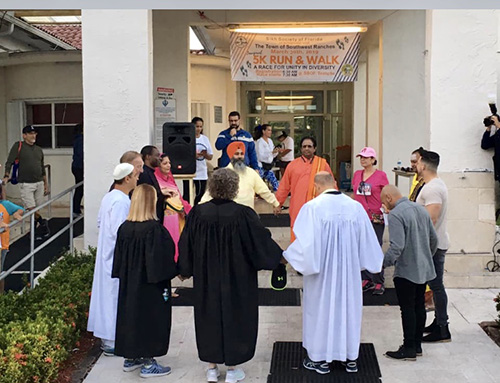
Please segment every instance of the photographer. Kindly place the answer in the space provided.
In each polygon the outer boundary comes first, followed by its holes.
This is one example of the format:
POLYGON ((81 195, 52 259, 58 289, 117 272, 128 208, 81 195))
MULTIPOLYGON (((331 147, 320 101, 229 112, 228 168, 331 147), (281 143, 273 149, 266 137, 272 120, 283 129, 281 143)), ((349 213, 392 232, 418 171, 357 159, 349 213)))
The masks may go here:
POLYGON ((481 141, 481 148, 486 150, 494 147, 494 154, 493 158, 494 166, 494 177, 496 181, 500 181, 500 123, 498 115, 495 114, 490 117, 485 118, 484 121, 486 128, 481 141), (496 127, 495 133, 491 136, 491 131, 492 126, 496 127))

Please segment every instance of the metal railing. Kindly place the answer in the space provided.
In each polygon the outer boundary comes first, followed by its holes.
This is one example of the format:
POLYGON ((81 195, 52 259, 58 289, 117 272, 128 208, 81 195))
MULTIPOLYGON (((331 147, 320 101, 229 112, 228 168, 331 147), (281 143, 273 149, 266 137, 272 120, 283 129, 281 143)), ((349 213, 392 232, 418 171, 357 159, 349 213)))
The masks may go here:
MULTIPOLYGON (((74 250, 73 233, 75 224, 83 219, 83 215, 81 215, 75 219, 73 215, 73 198, 76 188, 83 186, 83 181, 65 190, 41 205, 23 215, 22 220, 14 220, 8 225, 8 229, 20 224, 24 227, 24 221, 29 218, 30 222, 30 252, 20 260, 7 270, 0 273, 0 281, 5 280, 10 274, 15 273, 18 268, 26 262, 30 261, 29 279, 31 288, 34 288, 34 273, 35 275, 34 265, 35 255, 54 241, 68 230, 69 230, 69 249, 72 254, 74 250), (68 193, 70 196, 70 206, 69 223, 37 247, 35 247, 35 214, 46 206, 50 207, 53 202, 67 195, 68 193)), ((7 229, 0 229, 0 233, 7 229)), ((23 271, 22 273, 27 273, 23 271)))

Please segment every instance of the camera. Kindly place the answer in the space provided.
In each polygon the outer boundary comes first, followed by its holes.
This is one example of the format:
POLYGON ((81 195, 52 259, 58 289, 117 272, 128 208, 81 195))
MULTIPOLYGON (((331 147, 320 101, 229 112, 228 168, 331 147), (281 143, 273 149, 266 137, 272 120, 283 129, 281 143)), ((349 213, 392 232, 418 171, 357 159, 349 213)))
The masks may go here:
POLYGON ((497 113, 498 113, 497 108, 495 103, 490 103, 489 106, 490 110, 492 115, 485 118, 484 117, 483 124, 487 127, 488 127, 494 124, 493 120, 490 118, 494 115, 498 117, 496 118, 500 120, 500 118, 497 113))

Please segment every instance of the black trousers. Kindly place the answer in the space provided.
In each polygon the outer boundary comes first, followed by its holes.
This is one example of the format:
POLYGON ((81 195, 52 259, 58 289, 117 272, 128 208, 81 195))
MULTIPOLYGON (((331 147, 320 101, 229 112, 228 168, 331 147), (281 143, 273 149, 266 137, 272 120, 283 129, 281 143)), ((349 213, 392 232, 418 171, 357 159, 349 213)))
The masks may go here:
MULTIPOLYGON (((81 214, 81 203, 83 196, 83 194, 84 190, 83 185, 77 188, 76 188, 74 193, 73 200, 73 213, 77 214, 81 214)), ((83 181, 84 177, 84 172, 83 168, 81 169, 72 167, 72 172, 74 176, 75 180, 75 184, 79 183, 79 182, 83 181)))
MULTIPOLYGON (((380 284, 384 285, 385 281, 384 274, 384 269, 383 267, 381 271, 382 272, 373 274, 366 270, 362 270, 362 279, 365 280, 369 280, 376 284, 380 284)), ((385 227, 384 223, 375 223, 371 222, 373 227, 380 245, 381 246, 382 246, 383 240, 383 236, 385 227)))
POLYGON ((400 306, 404 339, 404 346, 413 349, 416 347, 421 345, 426 318, 425 301, 425 294, 426 284, 416 284, 404 278, 395 277, 394 282, 399 304, 400 306))
MULTIPOLYGON (((197 205, 200 201, 204 194, 206 189, 207 180, 194 180, 195 192, 194 206, 195 205, 197 205)), ((189 190, 189 181, 185 180, 183 182, 183 199, 189 202, 190 193, 189 190)))

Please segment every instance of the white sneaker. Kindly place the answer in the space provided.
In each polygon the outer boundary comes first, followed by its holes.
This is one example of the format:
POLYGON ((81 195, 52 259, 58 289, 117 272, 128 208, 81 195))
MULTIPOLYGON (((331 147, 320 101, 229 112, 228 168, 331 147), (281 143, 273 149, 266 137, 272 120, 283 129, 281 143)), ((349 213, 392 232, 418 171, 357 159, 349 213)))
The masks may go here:
POLYGON ((208 382, 218 382, 218 377, 219 379, 220 373, 218 367, 211 369, 207 369, 206 375, 207 381, 208 382))
POLYGON ((243 370, 241 369, 234 369, 232 370, 228 370, 226 375, 226 379, 225 382, 228 383, 236 383, 245 379, 245 374, 243 370))

